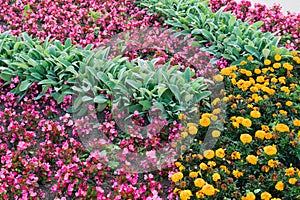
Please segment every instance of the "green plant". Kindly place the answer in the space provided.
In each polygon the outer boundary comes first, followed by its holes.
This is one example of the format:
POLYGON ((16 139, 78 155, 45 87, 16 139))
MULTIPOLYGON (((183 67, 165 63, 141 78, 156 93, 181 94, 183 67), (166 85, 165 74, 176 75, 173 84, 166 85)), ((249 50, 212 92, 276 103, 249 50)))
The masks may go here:
POLYGON ((24 32, 21 37, 15 37, 6 32, 0 35, 0 63, 1 67, 0 78, 6 81, 6 85, 11 83, 11 79, 18 76, 21 82, 19 84, 12 92, 15 94, 20 95, 20 100, 26 94, 32 83, 37 82, 42 88, 42 93, 35 98, 37 99, 41 98, 50 87, 54 89, 54 91, 51 95, 60 103, 67 94, 71 94, 70 85, 74 83, 74 78, 77 74, 79 66, 83 59, 91 53, 91 44, 84 49, 72 45, 71 39, 67 39, 64 44, 58 41, 54 41, 47 38, 43 43, 37 39, 33 39, 24 32))
POLYGON ((156 69, 154 66, 157 60, 145 61, 140 59, 130 62, 125 58, 117 57, 111 60, 107 59, 109 49, 100 49, 98 52, 88 58, 86 65, 82 65, 79 71, 78 82, 79 84, 73 87, 74 91, 78 92, 78 96, 75 101, 74 106, 74 110, 82 114, 87 111, 83 103, 88 103, 97 104, 98 111, 102 111, 109 103, 118 107, 119 112, 126 110, 131 114, 135 111, 145 115, 152 107, 156 107, 163 113, 164 117, 175 119, 181 111, 185 111, 195 104, 209 96, 210 92, 206 90, 207 86, 204 82, 204 78, 191 79, 193 75, 189 68, 182 72, 178 71, 176 67, 170 68, 170 62, 156 69), (106 98, 106 94, 110 95, 111 99, 106 98))
POLYGON ((223 57, 232 62, 239 63, 242 56, 246 54, 252 55, 258 59, 262 59, 264 55, 262 52, 267 52, 270 48, 279 46, 278 45, 280 38, 275 36, 275 33, 263 32, 258 29, 264 24, 260 21, 250 24, 239 19, 237 20, 235 16, 228 12, 224 12, 224 8, 222 8, 215 13, 211 11, 208 6, 208 1, 200 2, 196 0, 191 0, 187 1, 183 0, 165 0, 161 1, 155 0, 139 0, 138 5, 149 8, 150 12, 159 14, 166 17, 165 24, 170 26, 176 30, 180 29, 181 31, 177 35, 186 35, 190 34, 198 40, 193 44, 210 53, 216 57, 216 59, 223 57))

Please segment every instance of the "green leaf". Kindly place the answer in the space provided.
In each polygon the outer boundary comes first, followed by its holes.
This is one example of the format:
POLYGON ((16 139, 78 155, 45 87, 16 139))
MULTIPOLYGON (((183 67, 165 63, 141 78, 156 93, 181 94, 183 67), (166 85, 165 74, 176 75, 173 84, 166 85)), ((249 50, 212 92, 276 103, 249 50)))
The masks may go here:
POLYGON ((184 78, 186 82, 190 82, 191 74, 190 68, 188 67, 187 67, 184 72, 184 78))
POLYGON ((249 45, 245 45, 246 52, 247 50, 249 53, 257 58, 260 58, 260 54, 255 47, 249 45))
POLYGON ((103 104, 107 102, 108 101, 105 96, 106 95, 101 95, 103 94, 99 95, 94 98, 94 102, 96 103, 103 104))
POLYGON ((28 80, 25 80, 21 82, 19 86, 19 89, 21 92, 26 90, 31 86, 32 82, 28 80))
POLYGON ((152 103, 151 100, 142 100, 144 101, 139 101, 139 105, 140 103, 143 107, 142 110, 144 111, 148 110, 152 107, 152 103))
POLYGON ((269 55, 271 51, 268 49, 263 49, 262 52, 264 58, 268 58, 269 55))
POLYGON ((48 79, 45 79, 43 80, 39 82, 38 81, 38 85, 57 85, 58 83, 56 81, 48 79))
POLYGON ((83 96, 81 100, 84 102, 87 102, 93 100, 93 98, 88 96, 83 96))

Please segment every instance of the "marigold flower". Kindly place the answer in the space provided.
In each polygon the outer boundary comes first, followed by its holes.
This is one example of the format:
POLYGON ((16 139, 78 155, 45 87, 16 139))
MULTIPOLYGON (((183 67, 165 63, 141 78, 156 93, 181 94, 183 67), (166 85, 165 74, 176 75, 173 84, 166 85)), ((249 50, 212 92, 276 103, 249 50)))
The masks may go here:
POLYGON ((214 151, 212 150, 205 150, 203 154, 205 158, 210 159, 212 159, 215 155, 214 151))
POLYGON ((213 78, 218 82, 219 82, 223 81, 224 77, 222 75, 218 74, 219 75, 215 75, 213 78))
POLYGON ((208 161, 207 164, 208 165, 211 167, 212 167, 216 166, 216 162, 212 161, 208 161))
POLYGON ((220 148, 216 150, 216 156, 220 158, 221 158, 225 157, 226 153, 225 155, 225 150, 222 148, 220 148))
POLYGON ((264 61, 264 65, 268 66, 269 65, 271 64, 271 60, 267 59, 265 60, 264 61))
POLYGON ((258 111, 251 111, 250 114, 251 117, 254 118, 260 118, 261 117, 261 113, 258 111))
POLYGON ((250 164, 255 165, 257 164, 258 160, 258 158, 256 156, 252 155, 248 155, 246 158, 246 159, 250 164))
POLYGON ((193 126, 189 126, 191 127, 188 127, 188 132, 192 135, 193 135, 197 134, 198 130, 197 127, 193 126))
POLYGON ((206 181, 205 183, 204 179, 200 178, 198 178, 194 180, 194 185, 197 187, 201 188, 205 185, 206 181))
POLYGON ((289 181, 290 184, 294 185, 297 181, 297 179, 295 178, 290 178, 289 181))
POLYGON ((291 105, 292 107, 293 103, 292 101, 288 101, 287 100, 286 105, 290 107, 291 105))
POLYGON ((268 165, 271 167, 277 167, 279 163, 277 162, 279 161, 275 160, 272 159, 268 161, 268 165))
POLYGON ((215 182, 221 179, 221 177, 219 173, 214 173, 212 176, 213 181, 215 181, 215 182))
POLYGON ((208 167, 205 163, 202 162, 199 166, 201 170, 205 170, 209 168, 208 167))
POLYGON ((241 158, 241 154, 239 152, 235 151, 233 153, 232 151, 231 158, 231 159, 236 160, 240 159, 241 158))
POLYGON ((205 184, 201 190, 205 195, 209 196, 213 196, 215 193, 215 188, 213 186, 209 184, 205 184))
POLYGON ((189 198, 194 195, 192 193, 191 190, 183 190, 181 191, 180 192, 180 199, 182 200, 186 200, 191 199, 189 198))
POLYGON ((282 132, 289 132, 289 127, 287 125, 280 123, 276 125, 275 128, 277 131, 282 132))
POLYGON ((272 199, 272 195, 271 194, 267 192, 263 192, 261 195, 261 199, 264 200, 270 200, 271 197, 272 199))
POLYGON ((242 200, 255 200, 256 198, 256 197, 253 193, 249 193, 245 196, 247 197, 242 197, 242 200))
POLYGON ((232 174, 233 174, 235 178, 239 178, 239 177, 243 176, 243 172, 241 172, 238 170, 233 170, 232 174))
POLYGON ((220 136, 221 132, 219 130, 215 130, 213 131, 212 132, 212 137, 216 138, 220 136))
POLYGON ((175 183, 179 181, 183 178, 183 176, 182 172, 178 172, 176 173, 171 176, 171 180, 175 183))
POLYGON ((245 144, 250 143, 252 140, 252 136, 248 134, 241 134, 240 139, 244 145, 245 144))
POLYGON ((287 168, 285 171, 285 175, 290 177, 295 175, 295 171, 293 167, 289 167, 291 168, 287 168))
POLYGON ((255 133, 255 137, 263 140, 265 138, 266 132, 262 130, 257 130, 255 133))
POLYGON ((275 61, 280 61, 281 60, 281 56, 278 54, 277 53, 274 57, 275 61))
POLYGON ((242 121, 242 125, 248 128, 250 128, 252 125, 252 121, 249 119, 245 119, 242 121))
POLYGON ((194 178, 196 178, 198 176, 198 172, 190 172, 189 175, 189 177, 194 178))
POLYGON ((300 120, 296 118, 293 120, 293 125, 299 127, 300 125, 300 120))
POLYGON ((186 132, 181 132, 181 136, 184 138, 188 137, 188 133, 186 132))
POLYGON ((199 122, 201 126, 206 127, 210 125, 210 119, 208 117, 204 117, 200 119, 199 122))
POLYGON ((254 60, 253 55, 252 57, 251 55, 247 57, 247 60, 252 61, 254 60))
POLYGON ((281 67, 281 63, 274 63, 273 66, 273 68, 277 69, 281 67))
POLYGON ((272 146, 270 145, 263 148, 263 149, 266 154, 270 156, 275 155, 277 153, 277 149, 276 146, 272 146))
POLYGON ((275 188, 276 190, 281 191, 284 189, 284 183, 281 181, 280 181, 276 183, 275 188))

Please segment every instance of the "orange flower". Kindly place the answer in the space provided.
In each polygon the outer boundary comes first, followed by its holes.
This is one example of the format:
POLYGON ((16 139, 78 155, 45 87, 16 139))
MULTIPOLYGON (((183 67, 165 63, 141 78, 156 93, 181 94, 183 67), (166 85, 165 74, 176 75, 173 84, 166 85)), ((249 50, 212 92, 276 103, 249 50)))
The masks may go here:
POLYGON ((277 149, 275 145, 274 146, 268 145, 270 146, 267 146, 263 148, 265 153, 270 156, 275 155, 277 153, 277 149))
POLYGON ((252 155, 248 155, 246 158, 246 159, 250 164, 255 165, 257 164, 258 160, 258 158, 256 156, 252 155))

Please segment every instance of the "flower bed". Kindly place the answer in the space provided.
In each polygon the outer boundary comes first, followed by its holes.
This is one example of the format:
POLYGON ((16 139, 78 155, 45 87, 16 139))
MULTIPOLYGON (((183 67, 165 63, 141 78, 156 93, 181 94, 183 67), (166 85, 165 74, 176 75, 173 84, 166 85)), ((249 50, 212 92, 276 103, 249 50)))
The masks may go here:
POLYGON ((0 199, 7 199, 203 199, 299 199, 300 167, 300 135, 299 100, 300 54, 278 46, 279 39, 270 33, 263 33, 258 29, 263 23, 257 22, 252 25, 238 20, 231 14, 220 11, 213 13, 206 4, 193 1, 171 4, 152 0, 137 2, 164 16, 164 22, 175 29, 175 33, 169 30, 156 28, 144 31, 147 26, 160 26, 157 15, 150 15, 138 8, 130 1, 108 1, 104 3, 93 1, 42 1, 2 2, 5 9, 1 9, 2 27, 17 35, 24 30, 43 39, 48 36, 65 42, 33 39, 25 34, 18 38, 4 32, 0 37, 1 70, 0 75, 0 155, 1 159, 0 178, 0 199), (117 53, 109 56, 107 48, 94 51, 89 43, 108 45, 117 53), (157 116, 146 113, 153 107, 161 114, 157 116), (91 140, 92 134, 102 134, 100 140, 91 140), (224 86, 213 92, 206 91, 213 86, 224 86), (151 134, 141 134, 147 125, 151 130, 151 134), (214 55, 217 65, 207 65, 214 55), (116 34, 130 29, 130 34, 116 34), (118 39, 105 40, 115 34, 118 39), (201 52, 199 46, 211 54, 201 52), (84 49, 71 43, 84 45, 84 49), (79 113, 69 114, 78 108, 79 113), (70 26, 80 21, 80 26, 70 26), (132 116, 130 120, 125 119, 126 115, 132 116), (131 30, 140 26, 142 30, 131 30), (69 23, 66 16, 72 17, 69 23), (175 162, 172 155, 177 155, 175 162))

